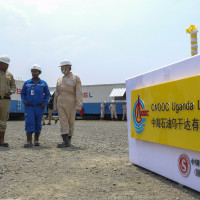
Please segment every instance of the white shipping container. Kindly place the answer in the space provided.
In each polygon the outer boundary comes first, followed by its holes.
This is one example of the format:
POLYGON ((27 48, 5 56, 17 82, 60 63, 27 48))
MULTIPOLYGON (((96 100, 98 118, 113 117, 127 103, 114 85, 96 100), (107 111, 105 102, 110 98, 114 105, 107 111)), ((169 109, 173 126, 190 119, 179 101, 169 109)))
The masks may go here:
POLYGON ((15 93, 11 95, 11 100, 16 100, 21 101, 21 90, 25 81, 17 80, 15 80, 16 86, 16 92, 15 93))
MULTIPOLYGON (((110 97, 110 95, 114 88, 125 88, 125 83, 118 83, 114 84, 108 84, 90 85, 84 85, 82 86, 83 98, 83 102, 86 103, 100 103, 104 101, 109 102, 114 99, 114 97, 110 97)), ((50 91, 55 91, 55 87, 50 87, 50 91)), ((117 100, 120 101, 125 101, 123 100, 117 100)))
MULTIPOLYGON (((126 90, 125 87, 125 83, 118 83, 114 84, 109 84, 89 85, 84 85, 82 86, 83 98, 83 104, 82 108, 84 109, 84 115, 95 115, 100 116, 101 107, 101 103, 106 100, 106 107, 105 114, 110 115, 109 105, 110 105, 112 100, 115 100, 116 102, 117 114, 121 114, 123 113, 122 108, 123 103, 126 99, 125 94, 126 90), (110 96, 111 94, 112 92, 112 97, 110 96), (121 94, 120 95, 120 96, 117 95, 121 94)), ((55 87, 50 87, 51 92, 55 91, 55 87)))
MULTIPOLYGON (((125 83, 118 83, 114 84, 108 84, 90 85, 86 85, 82 86, 83 98, 83 104, 84 114, 93 115, 100 115, 100 106, 103 101, 106 101, 107 106, 106 110, 106 114, 110 114, 110 110, 108 109, 110 104, 113 99, 116 100, 117 110, 118 114, 122 114, 122 105, 125 99, 125 83), (117 98, 117 95, 121 95, 121 97, 117 98), (112 96, 109 95, 112 93, 112 96)), ((11 102, 10 113, 24 113, 24 106, 21 100, 21 90, 25 81, 17 80, 16 79, 16 84, 17 88, 16 92, 11 97, 11 102)), ((50 92, 51 94, 55 91, 56 87, 49 87, 50 92)))

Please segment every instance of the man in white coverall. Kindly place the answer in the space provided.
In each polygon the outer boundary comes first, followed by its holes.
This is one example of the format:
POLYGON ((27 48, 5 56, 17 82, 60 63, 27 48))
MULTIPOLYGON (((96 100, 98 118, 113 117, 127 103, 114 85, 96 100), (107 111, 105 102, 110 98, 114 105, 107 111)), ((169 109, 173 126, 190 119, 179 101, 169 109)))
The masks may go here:
POLYGON ((106 101, 102 102, 101 107, 101 114, 100 118, 101 120, 104 119, 105 115, 106 102, 104 102, 106 101))
POLYGON ((73 134, 74 130, 75 118, 76 114, 76 110, 80 111, 83 103, 82 87, 81 82, 79 77, 71 72, 71 67, 72 65, 70 61, 66 60, 65 60, 60 63, 61 72, 63 73, 63 76, 59 78, 57 82, 55 95, 54 100, 54 104, 53 109, 58 111, 59 118, 61 127, 60 132, 64 143, 58 144, 57 148, 62 148, 69 147, 71 143, 71 138, 73 134))
POLYGON ((112 102, 112 103, 109 107, 109 108, 111 111, 111 119, 114 120, 114 117, 116 121, 117 119, 116 106, 115 102, 114 101, 113 99, 112 102))
POLYGON ((127 111, 126 101, 125 101, 122 107, 123 113, 123 114, 122 120, 126 120, 125 119, 127 120, 127 111))

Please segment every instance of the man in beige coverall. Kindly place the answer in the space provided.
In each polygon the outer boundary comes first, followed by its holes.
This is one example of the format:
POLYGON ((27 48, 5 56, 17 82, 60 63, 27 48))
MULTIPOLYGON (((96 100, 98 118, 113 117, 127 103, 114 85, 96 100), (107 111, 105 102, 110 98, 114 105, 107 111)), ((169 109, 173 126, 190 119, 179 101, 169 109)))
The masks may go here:
POLYGON ((116 121, 117 119, 116 106, 115 102, 114 101, 113 99, 112 102, 112 103, 109 107, 109 108, 111 111, 111 119, 114 120, 114 117, 116 121))
POLYGON ((122 107, 123 113, 123 114, 122 120, 126 120, 125 119, 127 120, 127 109, 126 103, 125 101, 122 107))
POLYGON ((103 120, 105 116, 106 102, 104 102, 106 101, 102 102, 101 107, 101 112, 100 119, 103 120))
POLYGON ((64 75, 65 76, 60 77, 57 82, 55 95, 54 100, 54 104, 53 109, 58 111, 59 118, 61 127, 60 131, 63 139, 63 143, 62 144, 58 144, 57 148, 64 148, 70 146, 71 142, 71 138, 73 134, 74 130, 75 118, 76 114, 76 110, 80 111, 83 103, 82 87, 81 82, 79 77, 71 72, 71 67, 72 65, 70 61, 66 60, 65 60, 60 63, 61 71, 64 75))
POLYGON ((16 88, 15 81, 12 74, 11 73, 7 71, 10 62, 10 58, 8 56, 4 55, 3 55, 1 56, 0 57, 0 146, 4 147, 8 147, 9 146, 8 143, 4 143, 5 132, 6 128, 6 121, 7 121, 9 117, 10 99, 10 95, 16 91, 16 88))

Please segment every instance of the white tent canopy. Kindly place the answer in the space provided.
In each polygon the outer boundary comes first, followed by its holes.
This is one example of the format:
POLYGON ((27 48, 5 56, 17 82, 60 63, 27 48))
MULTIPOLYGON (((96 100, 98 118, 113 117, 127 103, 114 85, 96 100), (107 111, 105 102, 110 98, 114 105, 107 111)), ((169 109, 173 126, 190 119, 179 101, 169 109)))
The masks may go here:
POLYGON ((126 88, 113 88, 112 92, 110 93, 110 97, 123 97, 126 91, 126 88))

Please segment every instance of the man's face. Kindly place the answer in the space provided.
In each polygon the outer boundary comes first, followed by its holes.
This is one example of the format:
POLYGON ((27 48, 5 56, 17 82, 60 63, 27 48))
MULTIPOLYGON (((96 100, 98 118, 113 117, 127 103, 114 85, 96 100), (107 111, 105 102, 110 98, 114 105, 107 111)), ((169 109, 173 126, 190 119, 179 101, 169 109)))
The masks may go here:
POLYGON ((35 69, 31 70, 31 71, 33 79, 34 78, 38 78, 40 73, 40 71, 35 69))
POLYGON ((61 66, 61 70, 66 70, 68 74, 69 71, 70 73, 70 66, 68 65, 63 65, 65 66, 61 66))
POLYGON ((0 63, 0 70, 4 71, 5 73, 7 70, 9 65, 5 63, 1 62, 0 63))

